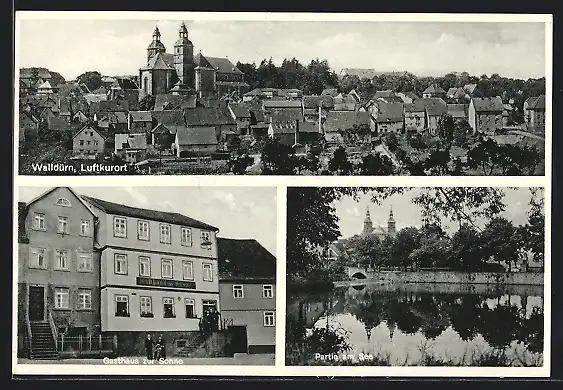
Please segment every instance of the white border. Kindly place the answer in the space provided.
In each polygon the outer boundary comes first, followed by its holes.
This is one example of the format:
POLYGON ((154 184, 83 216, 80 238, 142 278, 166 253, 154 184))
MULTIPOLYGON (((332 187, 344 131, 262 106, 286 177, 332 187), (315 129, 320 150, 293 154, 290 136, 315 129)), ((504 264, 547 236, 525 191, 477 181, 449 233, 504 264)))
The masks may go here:
MULTIPOLYGON (((17 11, 15 21, 15 43, 18 48, 20 37, 20 20, 42 19, 173 20, 346 21, 491 22, 544 22, 546 26, 546 136, 545 177, 403 177, 399 176, 383 177, 302 177, 290 176, 278 177, 256 176, 151 176, 151 186, 276 186, 278 190, 277 262, 276 305, 276 366, 130 366, 47 364, 17 364, 17 314, 13 311, 12 352, 12 374, 111 375, 191 375, 274 376, 416 376, 427 377, 431 376, 502 377, 548 377, 550 372, 551 322, 551 217, 552 73, 553 17, 549 14, 411 14, 259 13, 178 12, 124 12, 17 11), (419 187, 444 186, 545 187, 546 253, 544 287, 544 366, 527 368, 425 367, 371 367, 314 366, 293 367, 285 366, 285 272, 286 186, 400 186, 419 187)), ((146 176, 71 177, 18 176, 18 160, 19 140, 17 135, 19 114, 19 105, 15 104, 14 145, 14 207, 17 211, 18 186, 146 186, 146 176)), ((17 307, 17 234, 14 234, 13 245, 14 260, 13 275, 13 307, 17 307)), ((18 50, 15 50, 15 97, 17 102, 19 98, 19 79, 18 50)), ((17 217, 13 221, 13 231, 17 232, 17 217)))

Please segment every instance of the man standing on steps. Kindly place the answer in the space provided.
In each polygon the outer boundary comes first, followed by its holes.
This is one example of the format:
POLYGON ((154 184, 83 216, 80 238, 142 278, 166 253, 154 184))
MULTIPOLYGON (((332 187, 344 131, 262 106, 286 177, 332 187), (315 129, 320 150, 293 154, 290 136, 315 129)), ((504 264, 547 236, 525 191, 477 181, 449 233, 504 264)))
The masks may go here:
POLYGON ((147 334, 145 341, 145 345, 144 343, 147 359, 152 360, 153 358, 153 353, 154 339, 153 341, 150 334, 147 334))

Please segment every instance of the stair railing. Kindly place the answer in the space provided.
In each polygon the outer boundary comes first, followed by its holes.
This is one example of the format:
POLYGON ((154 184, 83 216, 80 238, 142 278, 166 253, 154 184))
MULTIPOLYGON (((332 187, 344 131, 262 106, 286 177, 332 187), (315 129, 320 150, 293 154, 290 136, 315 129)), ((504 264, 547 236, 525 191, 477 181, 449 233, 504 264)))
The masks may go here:
POLYGON ((28 310, 25 311, 26 323, 27 331, 28 335, 29 347, 29 353, 31 356, 32 352, 32 334, 28 310))
POLYGON ((50 326, 52 335, 54 339, 55 345, 55 350, 58 351, 58 332, 56 327, 54 321, 51 310, 49 310, 48 315, 49 324, 50 326))

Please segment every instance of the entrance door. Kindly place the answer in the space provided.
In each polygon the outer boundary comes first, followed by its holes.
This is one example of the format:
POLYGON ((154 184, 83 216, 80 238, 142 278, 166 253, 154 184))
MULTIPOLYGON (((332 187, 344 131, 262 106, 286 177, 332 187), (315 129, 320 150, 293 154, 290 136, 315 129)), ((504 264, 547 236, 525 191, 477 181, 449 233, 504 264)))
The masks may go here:
POLYGON ((30 286, 29 289, 29 300, 28 305, 29 317, 30 321, 43 321, 44 319, 45 302, 44 301, 44 287, 30 286))
POLYGON ((229 326, 229 329, 232 333, 232 339, 231 344, 233 353, 248 353, 247 338, 247 326, 229 326))
POLYGON ((203 310, 204 314, 213 309, 217 310, 217 301, 213 300, 203 300, 202 302, 203 310))

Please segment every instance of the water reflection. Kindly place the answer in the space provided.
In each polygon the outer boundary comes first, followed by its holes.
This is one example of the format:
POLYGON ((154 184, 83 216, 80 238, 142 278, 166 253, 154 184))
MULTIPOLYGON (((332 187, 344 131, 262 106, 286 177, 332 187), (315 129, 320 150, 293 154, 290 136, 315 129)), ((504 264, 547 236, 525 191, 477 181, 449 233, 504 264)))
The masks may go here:
POLYGON ((348 353, 356 356, 362 353, 388 357, 392 364, 416 364, 427 356, 461 365, 471 365, 471 359, 490 350, 502 351, 510 361, 510 365, 541 365, 543 346, 543 298, 542 287, 532 286, 499 287, 476 285, 411 285, 357 285, 335 289, 332 293, 304 295, 288 297, 287 322, 287 338, 290 343, 314 327, 331 327, 346 330, 351 349, 348 353))

